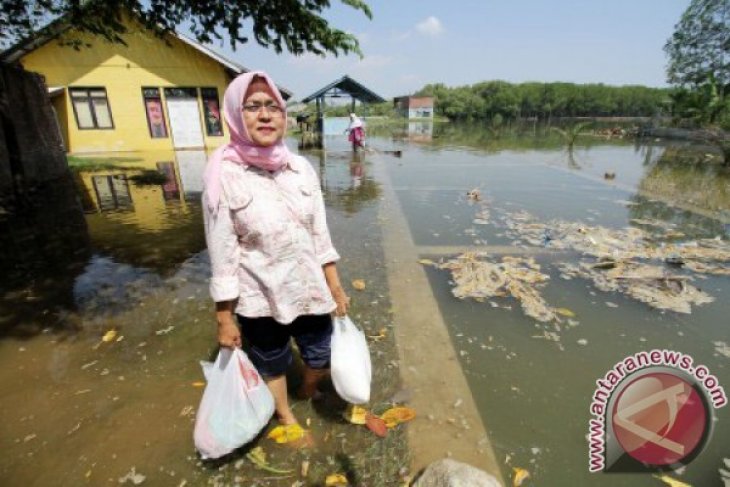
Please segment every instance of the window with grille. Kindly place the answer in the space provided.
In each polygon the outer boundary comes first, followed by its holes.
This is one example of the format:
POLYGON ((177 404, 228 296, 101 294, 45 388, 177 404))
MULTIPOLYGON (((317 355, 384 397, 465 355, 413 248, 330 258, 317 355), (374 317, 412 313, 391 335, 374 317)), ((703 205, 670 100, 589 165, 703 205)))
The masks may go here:
POLYGON ((69 92, 78 128, 81 129, 114 129, 113 119, 105 88, 102 87, 98 88, 69 88, 69 92))

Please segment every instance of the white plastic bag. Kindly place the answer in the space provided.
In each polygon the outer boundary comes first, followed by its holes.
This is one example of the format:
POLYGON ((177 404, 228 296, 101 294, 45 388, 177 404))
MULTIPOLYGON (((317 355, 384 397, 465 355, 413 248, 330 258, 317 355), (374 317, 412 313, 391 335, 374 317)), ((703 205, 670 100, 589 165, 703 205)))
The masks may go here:
POLYGON ((201 362, 207 383, 196 417, 194 432, 195 446, 203 459, 218 458, 249 442, 266 426, 274 411, 274 400, 264 381, 246 355, 239 347, 234 350, 222 346, 214 363, 201 362))
POLYGON ((370 400, 371 378, 371 361, 367 343, 363 332, 351 321, 349 317, 335 317, 331 345, 331 378, 338 395, 345 400, 354 404, 361 404, 366 403, 370 400))

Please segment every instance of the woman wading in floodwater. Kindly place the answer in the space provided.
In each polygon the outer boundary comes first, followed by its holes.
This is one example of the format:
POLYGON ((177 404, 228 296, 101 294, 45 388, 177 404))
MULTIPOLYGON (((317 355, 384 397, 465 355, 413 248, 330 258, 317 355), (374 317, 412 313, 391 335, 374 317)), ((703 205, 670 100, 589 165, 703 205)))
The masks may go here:
POLYGON ((352 144, 353 151, 357 152, 359 148, 364 148, 365 133, 364 128, 364 124, 360 118, 354 113, 350 113, 350 123, 345 132, 348 133, 348 139, 352 144))
POLYGON ((285 372, 292 360, 291 337, 296 341, 305 365, 300 395, 308 398, 317 394, 317 384, 329 369, 332 326, 331 312, 345 316, 350 301, 341 286, 335 264, 339 257, 331 242, 320 185, 315 171, 306 159, 289 152, 283 141, 287 122, 285 102, 272 80, 263 71, 240 75, 228 87, 224 96, 224 115, 231 141, 213 153, 206 168, 203 201, 206 239, 211 261, 212 273, 210 292, 215 302, 219 345, 227 347, 241 347, 242 334, 250 346, 250 358, 266 381, 273 396, 279 421, 285 425, 298 423, 289 406, 285 372))

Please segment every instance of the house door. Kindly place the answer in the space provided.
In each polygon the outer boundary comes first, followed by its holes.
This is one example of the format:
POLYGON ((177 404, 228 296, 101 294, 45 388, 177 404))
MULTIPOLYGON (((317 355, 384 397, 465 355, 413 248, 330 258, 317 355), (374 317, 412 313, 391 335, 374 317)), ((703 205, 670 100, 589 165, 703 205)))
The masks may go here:
POLYGON ((204 143, 201 123, 201 119, 196 88, 164 88, 169 121, 173 140, 174 149, 199 149, 204 147, 204 143))

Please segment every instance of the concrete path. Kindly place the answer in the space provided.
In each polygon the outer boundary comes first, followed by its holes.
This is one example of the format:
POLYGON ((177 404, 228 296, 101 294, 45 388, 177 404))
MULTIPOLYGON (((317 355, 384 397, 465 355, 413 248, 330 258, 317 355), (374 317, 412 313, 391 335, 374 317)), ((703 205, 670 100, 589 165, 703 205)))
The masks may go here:
POLYGON ((375 179, 382 185, 383 195, 380 212, 389 287, 394 313, 396 340, 399 354, 403 384, 411 393, 410 405, 416 409, 419 418, 408 426, 409 445, 412 457, 412 467, 415 472, 433 461, 446 457, 471 464, 488 472, 504 482, 492 446, 459 362, 445 323, 432 292, 425 270, 418 261, 421 250, 415 246, 408 225, 389 177, 385 163, 380 157, 371 156, 375 179))

